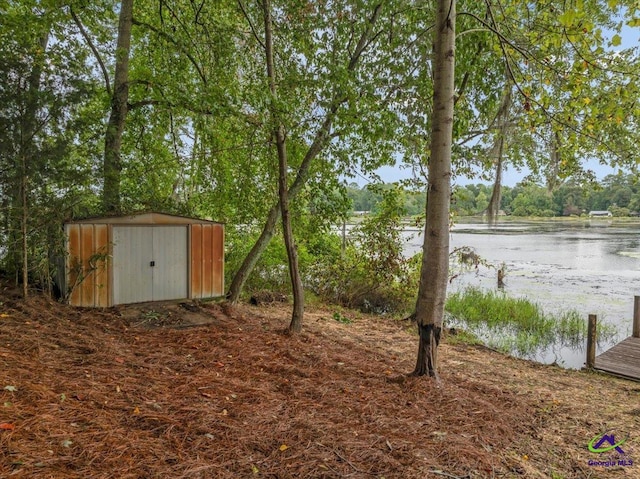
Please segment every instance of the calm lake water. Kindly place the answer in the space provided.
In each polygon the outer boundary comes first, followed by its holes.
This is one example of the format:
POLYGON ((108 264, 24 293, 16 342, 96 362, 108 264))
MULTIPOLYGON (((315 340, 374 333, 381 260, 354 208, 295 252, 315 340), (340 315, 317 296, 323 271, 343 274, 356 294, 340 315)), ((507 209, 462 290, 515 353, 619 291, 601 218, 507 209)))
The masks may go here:
MULTIPOLYGON (((490 227, 485 224, 457 223, 451 233, 451 248, 466 246, 473 248, 479 256, 497 268, 504 262, 507 271, 504 291, 513 297, 525 297, 537 303, 548 313, 561 313, 568 310, 576 310, 586 319, 589 314, 598 314, 598 322, 605 321, 615 325, 618 332, 618 336, 598 345, 598 354, 631 334, 634 295, 640 295, 640 223, 619 223, 604 219, 561 222, 510 222, 490 227)), ((556 362, 564 367, 581 368, 585 361, 585 347, 573 349, 556 345, 547 350, 536 353, 528 358, 545 363, 556 362)), ((451 283, 450 290, 455 291, 470 286, 497 290, 497 269, 481 267, 476 271, 464 272, 451 283)), ((411 255, 422 249, 422 232, 406 230, 407 239, 406 252, 411 255)))

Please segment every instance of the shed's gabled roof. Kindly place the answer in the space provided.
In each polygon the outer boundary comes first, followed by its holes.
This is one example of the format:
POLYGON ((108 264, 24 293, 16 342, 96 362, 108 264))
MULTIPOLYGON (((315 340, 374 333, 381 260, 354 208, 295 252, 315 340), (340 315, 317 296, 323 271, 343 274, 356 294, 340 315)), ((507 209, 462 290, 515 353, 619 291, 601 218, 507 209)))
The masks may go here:
POLYGON ((130 215, 99 217, 70 221, 65 224, 125 224, 123 225, 146 224, 168 225, 175 224, 221 224, 213 221, 168 214, 155 212, 144 212, 130 215))

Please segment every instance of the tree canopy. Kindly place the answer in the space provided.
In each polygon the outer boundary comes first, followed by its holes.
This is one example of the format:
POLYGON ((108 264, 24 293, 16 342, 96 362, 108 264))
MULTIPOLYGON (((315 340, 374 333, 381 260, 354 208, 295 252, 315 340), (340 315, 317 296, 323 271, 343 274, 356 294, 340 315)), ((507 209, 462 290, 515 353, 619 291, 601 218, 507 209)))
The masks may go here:
MULTIPOLYGON (((326 2, 272 0, 273 76, 266 69, 264 6, 244 1, 143 0, 112 2, 0 0, 0 100, 0 229, 2 270, 26 285, 31 281, 50 288, 53 275, 50 259, 62 251, 62 220, 119 211, 159 210, 217 219, 227 224, 227 279, 236 300, 248 280, 261 285, 270 262, 283 262, 278 177, 287 188, 292 228, 304 281, 312 255, 335 250, 324 235, 352 211, 374 211, 389 186, 354 188, 353 181, 363 175, 374 183, 385 183, 375 172, 382 165, 405 166, 415 177, 398 190, 410 215, 425 213, 433 113, 434 73, 433 40, 437 9, 428 2, 349 0, 326 2), (283 171, 274 154, 276 125, 286 141, 287 162, 283 171)), ((468 186, 454 190, 452 208, 461 214, 477 214, 493 204, 512 214, 577 214, 583 210, 612 208, 619 215, 638 211, 637 188, 630 176, 592 191, 586 160, 596 160, 635 174, 638 166, 638 51, 623 44, 624 32, 640 26, 638 2, 620 0, 463 2, 457 1, 452 176, 475 175, 481 180, 494 181, 499 163, 532 171, 525 185, 500 189, 503 198, 494 199, 496 190, 468 186)))

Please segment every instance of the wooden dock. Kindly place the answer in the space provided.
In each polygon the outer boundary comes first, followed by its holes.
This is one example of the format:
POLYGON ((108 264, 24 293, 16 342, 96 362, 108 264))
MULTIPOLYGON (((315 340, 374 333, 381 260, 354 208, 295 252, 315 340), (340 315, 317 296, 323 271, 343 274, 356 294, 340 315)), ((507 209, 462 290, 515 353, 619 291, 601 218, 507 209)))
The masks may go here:
POLYGON ((635 380, 640 381, 640 337, 629 337, 610 349, 595 358, 595 362, 594 369, 600 371, 635 380))

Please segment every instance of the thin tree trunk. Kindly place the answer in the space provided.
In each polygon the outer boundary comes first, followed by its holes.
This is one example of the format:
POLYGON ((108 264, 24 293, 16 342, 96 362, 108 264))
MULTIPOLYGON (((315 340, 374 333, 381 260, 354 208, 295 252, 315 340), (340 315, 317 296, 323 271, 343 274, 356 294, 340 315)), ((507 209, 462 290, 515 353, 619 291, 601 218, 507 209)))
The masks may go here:
POLYGON ((129 61, 132 25, 133 0, 122 0, 120 9, 113 91, 111 102, 111 111, 105 134, 105 144, 103 168, 103 187, 102 202, 103 210, 108 213, 115 213, 120 211, 120 185, 122 166, 121 154, 122 138, 128 109, 127 105, 129 89, 128 80, 129 61))
POLYGON ((560 144, 561 142, 559 133, 557 131, 551 133, 551 138, 549 147, 550 149, 550 166, 547 175, 547 194, 550 195, 557 189, 560 184, 559 175, 561 158, 560 151, 560 144))
POLYGON ((302 281, 300 276, 296 249, 289 212, 288 183, 287 179, 288 167, 288 162, 286 145, 285 128, 278 114, 277 107, 278 98, 273 50, 272 21, 270 0, 263 0, 263 8, 265 31, 265 51, 267 72, 272 99, 271 104, 271 116, 275 126, 273 134, 277 147, 279 176, 278 181, 279 202, 280 206, 285 246, 287 252, 289 273, 291 280, 294 303, 291 322, 289 328, 289 332, 300 332, 304 313, 304 295, 302 281))
POLYGON ((496 167, 496 173, 491 198, 487 210, 488 223, 492 226, 496 224, 500 208, 501 198, 501 186, 503 163, 503 159, 505 139, 507 136, 509 128, 509 113, 511 105, 512 93, 511 83, 507 72, 505 76, 505 87, 502 101, 495 120, 497 124, 498 132, 492 148, 491 155, 494 159, 496 167))
POLYGON ((503 166, 502 158, 504 141, 504 137, 500 136, 497 140, 497 153, 495 161, 496 169, 492 193, 487 209, 488 225, 495 225, 500 211, 501 195, 502 165, 503 166))
MULTIPOLYGON (((281 214, 280 202, 277 202, 269 211, 262 232, 245 258, 243 262, 233 278, 227 294, 227 299, 230 304, 234 304, 238 302, 241 293, 248 278, 273 236, 277 222, 280 220, 281 214)), ((289 194, 290 199, 294 196, 290 189, 289 194)))
POLYGON ((22 294, 24 298, 28 298, 28 289, 29 279, 28 272, 29 268, 28 241, 28 186, 27 158, 26 155, 22 155, 22 162, 21 195, 22 204, 21 225, 21 230, 22 242, 21 246, 22 254, 22 294))
MULTIPOLYGON (((302 189, 306 183, 313 160, 321 153, 331 138, 331 129, 337 113, 340 107, 347 99, 342 92, 338 91, 334 96, 326 113, 322 124, 318 130, 301 163, 294 181, 288 191, 289 200, 293 199, 302 189)), ((281 215, 281 206, 279 200, 269 211, 262 232, 233 278, 227 294, 227 299, 232 305, 237 302, 248 278, 273 236, 275 227, 281 215)), ((367 27, 361 36, 348 62, 347 71, 354 71, 357 67, 360 57, 366 48, 373 33, 373 28, 378 18, 382 5, 382 1, 374 6, 373 13, 369 19, 367 27)))
POLYGON ((428 181, 426 217, 420 284, 416 308, 416 320, 418 324, 420 335, 416 365, 412 375, 419 376, 428 374, 437 378, 437 348, 439 343, 443 321, 448 278, 449 254, 449 217, 451 186, 451 155, 455 91, 454 87, 455 57, 455 32, 456 10, 455 0, 439 0, 436 20, 434 54, 434 77, 433 112, 430 155, 428 166, 428 181))
MULTIPOLYGON (((20 159, 19 169, 20 175, 17 199, 16 203, 20 205, 20 233, 21 239, 20 243, 22 294, 24 298, 28 297, 29 273, 29 244, 28 240, 29 220, 29 189, 29 177, 34 157, 34 144, 36 133, 38 129, 38 99, 42 74, 43 58, 35 58, 33 67, 29 76, 26 107, 21 128, 20 159)), ((38 49, 41 55, 47 50, 49 35, 48 30, 39 38, 38 49)))

